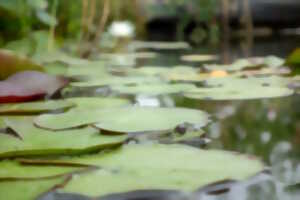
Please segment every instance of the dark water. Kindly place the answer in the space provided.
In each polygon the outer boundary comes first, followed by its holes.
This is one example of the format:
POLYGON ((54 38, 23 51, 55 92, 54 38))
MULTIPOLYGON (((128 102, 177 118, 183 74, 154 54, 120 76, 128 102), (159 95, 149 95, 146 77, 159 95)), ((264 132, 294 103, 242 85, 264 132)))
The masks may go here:
MULTIPOLYGON (((275 200, 293 200, 300 199, 300 184, 300 95, 294 95, 289 97, 270 99, 235 101, 209 101, 189 100, 181 98, 173 98, 167 97, 162 100, 163 104, 169 106, 175 106, 194 108, 204 110, 212 115, 213 121, 206 130, 207 134, 213 141, 206 148, 224 149, 257 156, 263 160, 268 167, 265 172, 247 181, 232 186, 229 192, 215 196, 209 195, 201 196, 201 199, 256 200, 260 199, 275 200)), ((232 43, 225 49, 219 46, 208 47, 204 46, 190 50, 172 51, 161 51, 158 59, 145 61, 138 64, 143 65, 162 66, 191 65, 190 63, 182 63, 179 55, 193 53, 208 53, 219 54, 223 58, 227 56, 229 61, 238 58, 249 56, 259 56, 274 55, 285 57, 294 49, 300 46, 300 41, 299 37, 294 37, 256 39, 252 45, 245 48, 243 43, 232 43)), ((193 67, 202 65, 193 63, 193 67)))

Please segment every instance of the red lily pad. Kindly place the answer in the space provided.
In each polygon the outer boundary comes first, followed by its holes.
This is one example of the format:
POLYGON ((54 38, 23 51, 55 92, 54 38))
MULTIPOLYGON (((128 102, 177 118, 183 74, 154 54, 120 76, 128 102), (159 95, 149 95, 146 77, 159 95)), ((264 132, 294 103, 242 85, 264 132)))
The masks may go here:
POLYGON ((47 95, 51 96, 57 91, 63 87, 68 84, 68 80, 66 78, 62 77, 49 75, 45 73, 34 71, 24 71, 11 76, 5 80, 0 82, 0 103, 5 103, 22 102, 31 101, 43 98, 47 95))

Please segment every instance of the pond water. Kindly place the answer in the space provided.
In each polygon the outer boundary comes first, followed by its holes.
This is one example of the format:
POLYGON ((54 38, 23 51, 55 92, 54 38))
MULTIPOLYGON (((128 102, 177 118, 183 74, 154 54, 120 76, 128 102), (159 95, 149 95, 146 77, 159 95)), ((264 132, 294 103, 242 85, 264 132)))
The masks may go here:
MULTIPOLYGON (((240 184, 234 185, 228 193, 216 196, 201 196, 201 199, 230 199, 243 200, 268 199, 295 200, 300 198, 300 134, 300 95, 294 95, 289 97, 255 100, 229 101, 209 101, 189 100, 182 98, 167 98, 162 101, 164 105, 194 108, 200 109, 206 111, 213 116, 213 122, 205 129, 207 136, 213 140, 206 147, 211 148, 223 149, 258 156, 264 161, 269 168, 266 172, 262 173, 250 180, 240 184)), ((292 37, 257 39, 247 51, 243 51, 242 43, 232 43, 229 48, 209 47, 202 46, 191 50, 177 51, 160 51, 160 56, 154 60, 142 61, 139 65, 157 65, 162 66, 190 65, 192 64, 180 61, 180 55, 189 53, 193 54, 197 53, 206 54, 221 54, 223 58, 227 56, 227 60, 230 60, 247 56, 258 56, 275 55, 285 57, 294 49, 300 45, 299 37, 292 37)), ((193 66, 201 66, 198 63, 193 66)))
MULTIPOLYGON (((99 196, 101 200, 154 199, 164 199, 239 200, 272 199, 297 200, 300 194, 300 106, 299 83, 300 77, 295 68, 283 66, 285 58, 296 48, 300 46, 298 37, 257 38, 252 42, 232 42, 214 46, 201 46, 187 49, 188 43, 163 43, 133 42, 134 51, 139 52, 94 55, 94 60, 84 60, 59 52, 51 58, 39 58, 42 63, 47 63, 43 69, 52 74, 70 77, 70 83, 58 93, 45 92, 54 98, 46 101, 3 105, 0 110, 0 159, 26 158, 19 160, 0 160, 0 199, 5 197, 7 190, 14 200, 25 194, 27 200, 33 199, 38 195, 38 200, 67 200, 71 199, 88 200, 99 196), (191 148, 185 145, 168 145, 174 143, 184 143, 198 148, 191 148), (196 55, 197 61, 191 61, 187 55, 196 55), (138 51, 138 45, 143 46, 143 51, 138 51), (292 75, 292 77, 284 77, 282 73, 292 75), (179 189, 188 193, 174 192, 179 189), (245 180, 237 182, 232 180, 245 180)), ((46 76, 48 80, 43 84, 48 86, 54 83, 68 84, 66 80, 54 75, 37 72, 21 72, 16 74, 22 78, 46 76)), ((13 78, 2 82, 14 85, 14 74, 13 78)))

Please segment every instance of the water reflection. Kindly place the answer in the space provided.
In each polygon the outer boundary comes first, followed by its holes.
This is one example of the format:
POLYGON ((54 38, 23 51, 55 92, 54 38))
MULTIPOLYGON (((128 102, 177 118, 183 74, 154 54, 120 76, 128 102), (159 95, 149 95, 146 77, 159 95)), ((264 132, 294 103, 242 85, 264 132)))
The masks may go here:
MULTIPOLYGON (((213 148, 229 150, 259 156, 269 167, 270 174, 261 174, 248 181, 233 186, 229 192, 221 195, 215 196, 204 194, 195 195, 188 199, 215 200, 221 199, 240 200, 273 199, 295 200, 300 198, 300 186, 295 184, 300 183, 300 114, 300 95, 296 94, 290 97, 271 99, 239 101, 208 101, 190 100, 179 97, 175 98, 176 106, 181 107, 197 108, 206 111, 212 115, 213 121, 206 130, 209 137, 213 139, 207 148, 213 148)), ((270 41, 262 41, 258 45, 254 45, 255 52, 251 55, 258 56, 262 56, 272 54, 281 56, 285 56, 298 44, 291 44, 288 38, 287 44, 282 45, 285 48, 274 48, 275 43, 270 41)), ((157 59, 139 63, 143 65, 175 66, 173 65, 184 64, 179 59, 183 51, 176 51, 174 52, 162 52, 157 59)), ((217 48, 208 49, 201 48, 192 51, 195 53, 208 53, 213 54, 217 53, 217 48)), ((231 57, 234 58, 243 56, 236 48, 231 50, 231 57)), ((276 45, 281 45, 284 41, 280 40, 276 45)))

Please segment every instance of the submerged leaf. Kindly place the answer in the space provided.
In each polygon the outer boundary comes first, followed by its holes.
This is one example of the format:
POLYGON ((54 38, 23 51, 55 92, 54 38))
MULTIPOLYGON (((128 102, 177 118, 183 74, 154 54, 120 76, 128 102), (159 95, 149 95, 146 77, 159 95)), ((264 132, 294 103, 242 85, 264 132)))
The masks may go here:
POLYGON ((94 110, 78 109, 74 109, 62 114, 46 114, 35 118, 35 124, 40 127, 55 130, 66 129, 94 123, 96 127, 102 130, 113 132, 124 133, 149 132, 150 131, 168 131, 173 130, 176 126, 187 123, 201 127, 205 126, 209 121, 208 116, 205 112, 197 110, 180 108, 162 108, 140 107, 127 107, 123 108, 110 108, 94 110))
POLYGON ((38 128, 33 125, 32 117, 8 117, 4 119, 6 126, 7 126, 18 134, 19 138, 10 135, 0 134, 0 158, 18 157, 44 155, 64 155, 77 154, 100 150, 108 147, 112 147, 120 144, 126 140, 126 136, 108 136, 100 134, 96 129, 89 127, 64 131, 57 131, 55 132, 38 128))
POLYGON ((0 82, 0 103, 6 103, 19 102, 30 101, 42 98, 46 95, 52 95, 58 90, 65 86, 69 82, 64 78, 50 75, 43 73, 35 71, 25 71, 16 74, 3 81, 0 82))

